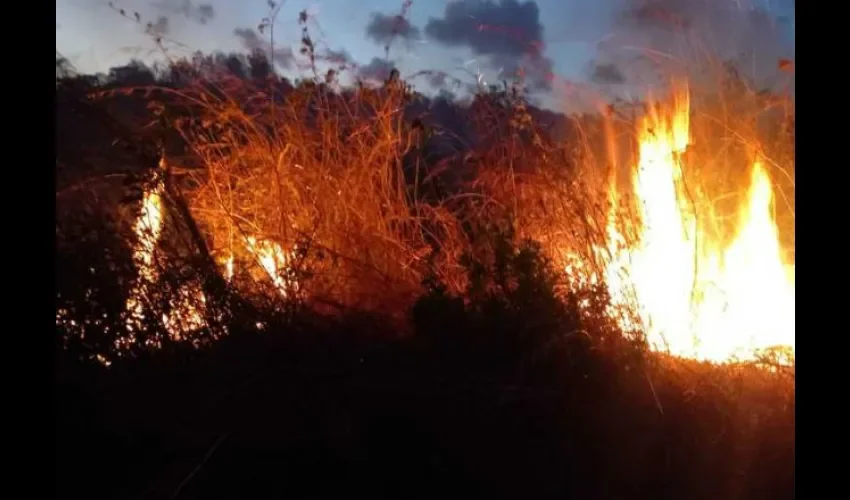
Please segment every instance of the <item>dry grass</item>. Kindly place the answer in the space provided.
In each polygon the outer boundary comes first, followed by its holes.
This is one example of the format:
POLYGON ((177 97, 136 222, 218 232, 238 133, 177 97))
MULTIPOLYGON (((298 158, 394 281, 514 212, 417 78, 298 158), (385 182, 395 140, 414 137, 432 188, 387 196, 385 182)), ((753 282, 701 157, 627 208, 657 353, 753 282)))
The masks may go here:
POLYGON ((186 194, 193 214, 205 231, 220 261, 233 254, 238 263, 252 262, 245 238, 253 237, 279 244, 285 252, 293 252, 292 270, 297 276, 300 291, 318 304, 340 304, 369 309, 386 306, 387 312, 405 310, 418 292, 422 278, 434 260, 449 270, 464 245, 455 217, 444 206, 424 203, 411 180, 425 176, 404 158, 417 144, 418 136, 403 119, 404 102, 411 97, 402 85, 335 94, 322 86, 302 85, 278 100, 267 95, 248 100, 238 99, 219 89, 214 98, 204 86, 182 91, 180 95, 202 105, 196 119, 175 123, 204 167, 188 175, 186 194))
MULTIPOLYGON (((274 302, 281 298, 249 244, 252 238, 279 247, 285 255, 287 282, 298 284, 286 291, 325 311, 353 308, 380 311, 401 319, 422 291, 422 280, 435 277, 454 293, 462 293, 468 284, 460 256, 474 251, 474 226, 483 221, 509 219, 520 239, 534 239, 561 270, 567 255, 578 256, 587 270, 601 275, 610 213, 609 192, 612 180, 627 193, 636 149, 635 132, 642 105, 608 108, 604 114, 570 117, 572 138, 551 138, 533 122, 523 101, 509 91, 479 95, 465 111, 478 140, 467 155, 476 161, 455 163, 466 183, 435 197, 430 185, 436 175, 423 160, 424 134, 404 112, 416 95, 404 82, 392 81, 377 89, 332 90, 333 85, 305 82, 294 88, 274 78, 267 81, 240 79, 183 63, 175 66, 181 72, 180 85, 156 89, 163 103, 152 106, 163 123, 179 131, 196 164, 181 164, 181 158, 171 159, 171 170, 206 246, 224 274, 230 259, 235 261, 232 285, 244 296, 274 302)), ((778 186, 777 214, 785 248, 793 248, 793 105, 787 97, 761 93, 722 64, 712 61, 703 65, 714 78, 691 77, 691 144, 685 177, 721 233, 746 192, 741 188, 753 158, 762 158, 778 186)), ((171 214, 169 257, 162 262, 179 270, 188 267, 197 243, 186 237, 185 224, 171 214)), ((619 197, 619 229, 629 240, 628 222, 634 218, 635 202, 628 195, 619 197)), ((682 74, 684 70, 671 64, 669 74, 682 74)))

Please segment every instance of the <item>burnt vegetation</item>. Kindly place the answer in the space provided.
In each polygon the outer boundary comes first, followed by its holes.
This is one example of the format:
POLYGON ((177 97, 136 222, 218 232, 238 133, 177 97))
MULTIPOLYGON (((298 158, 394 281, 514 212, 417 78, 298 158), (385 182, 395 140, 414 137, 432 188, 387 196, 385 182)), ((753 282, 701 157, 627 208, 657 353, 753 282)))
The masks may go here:
POLYGON ((603 312, 607 299, 603 290, 569 288, 551 259, 554 237, 585 244, 595 236, 588 214, 601 214, 576 185, 589 154, 581 145, 603 129, 600 116, 567 117, 532 106, 513 82, 481 90, 467 103, 419 94, 393 70, 380 87, 339 88, 333 72, 296 82, 279 78, 263 53, 201 55, 153 69, 136 62, 101 75, 78 75, 57 59, 56 114, 57 492, 61 498, 336 498, 343 494, 390 498, 433 498, 440 495, 499 498, 793 499, 795 404, 793 373, 750 364, 718 366, 650 354, 640 339, 626 338, 603 312), (126 304, 139 280, 134 225, 145 192, 163 186, 164 229, 155 252, 157 284, 144 292, 145 322, 126 339, 126 304), (285 275, 287 294, 275 288, 242 242, 252 235, 292 249, 285 275), (165 316, 185 289, 201 290, 204 326, 178 338, 166 334, 165 316), (230 277, 222 264, 229 254, 236 264, 230 277))

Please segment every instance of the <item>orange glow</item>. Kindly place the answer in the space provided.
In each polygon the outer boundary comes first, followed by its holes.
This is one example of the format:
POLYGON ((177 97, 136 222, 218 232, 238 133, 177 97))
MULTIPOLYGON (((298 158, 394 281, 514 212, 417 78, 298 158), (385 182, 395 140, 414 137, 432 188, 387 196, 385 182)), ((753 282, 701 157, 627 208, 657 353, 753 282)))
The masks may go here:
MULTIPOLYGON (((760 350, 777 347, 789 348, 792 354, 795 343, 795 296, 794 265, 783 262, 776 224, 772 213, 773 191, 769 177, 760 161, 752 162, 748 200, 739 209, 732 236, 726 243, 709 229, 716 220, 711 210, 697 210, 683 184, 683 155, 689 143, 689 103, 687 87, 676 92, 671 113, 665 114, 656 106, 643 120, 638 131, 639 159, 631 177, 632 190, 638 202, 637 214, 628 221, 637 228, 637 239, 624 247, 625 239, 614 225, 616 218, 613 207, 608 222, 608 241, 604 260, 604 276, 615 306, 627 306, 636 312, 651 348, 680 356, 716 362, 752 359, 760 350)), ((612 207, 617 206, 617 192, 613 185, 609 195, 612 207)), ((632 330, 633 324, 622 322, 624 330, 632 330)), ((574 275, 576 267, 568 267, 567 271, 574 275)))

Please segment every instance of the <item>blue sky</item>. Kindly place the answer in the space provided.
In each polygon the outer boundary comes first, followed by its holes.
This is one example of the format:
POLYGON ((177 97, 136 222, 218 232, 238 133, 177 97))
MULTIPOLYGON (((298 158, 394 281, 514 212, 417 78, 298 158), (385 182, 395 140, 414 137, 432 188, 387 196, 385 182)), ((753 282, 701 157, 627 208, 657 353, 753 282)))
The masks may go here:
MULTIPOLYGON (((632 47, 658 46, 665 50, 671 39, 659 36, 642 16, 639 24, 624 22, 624 12, 634 13, 646 4, 659 8, 652 11, 671 12, 692 20, 714 19, 714 26, 705 29, 699 37, 716 41, 730 52, 750 45, 769 74, 777 56, 794 56, 794 0, 536 0, 536 23, 542 26, 542 57, 552 65, 541 68, 539 75, 553 73, 558 82, 573 82, 579 85, 612 81, 594 79, 594 63, 623 67, 632 47), (750 14, 754 7, 761 7, 761 18, 750 14), (730 28, 728 17, 733 15, 737 28, 730 28)), ((507 44, 490 45, 504 52, 495 53, 483 45, 499 36, 513 38, 534 37, 533 30, 503 25, 521 22, 506 11, 490 19, 500 19, 500 26, 487 26, 475 20, 479 29, 492 30, 487 40, 456 36, 447 16, 440 43, 428 19, 443 18, 449 0, 413 0, 408 17, 418 36, 392 43, 390 58, 404 75, 422 70, 443 71, 473 83, 479 71, 485 79, 498 80, 500 70, 517 62, 505 54, 513 49, 507 44), (458 43, 445 45, 451 39, 458 43)), ((108 7, 108 0, 56 0, 57 48, 82 72, 104 71, 133 57, 148 61, 157 56, 151 39, 142 28, 108 7)), ((144 22, 156 22, 161 17, 167 17, 167 37, 195 50, 244 51, 245 42, 234 34, 234 29, 254 30, 269 10, 265 0, 112 0, 115 7, 124 9, 131 16, 137 11, 144 22)), ((276 47, 299 47, 298 13, 305 9, 317 23, 310 26, 321 50, 345 51, 357 64, 365 65, 384 54, 383 45, 366 36, 366 28, 375 12, 391 15, 400 13, 403 0, 285 0, 276 24, 276 47)), ((521 4, 527 0, 490 0, 490 7, 503 2, 521 4)), ((172 48, 174 54, 189 53, 188 49, 172 48)), ((611 76, 610 72, 597 72, 597 76, 611 76)))

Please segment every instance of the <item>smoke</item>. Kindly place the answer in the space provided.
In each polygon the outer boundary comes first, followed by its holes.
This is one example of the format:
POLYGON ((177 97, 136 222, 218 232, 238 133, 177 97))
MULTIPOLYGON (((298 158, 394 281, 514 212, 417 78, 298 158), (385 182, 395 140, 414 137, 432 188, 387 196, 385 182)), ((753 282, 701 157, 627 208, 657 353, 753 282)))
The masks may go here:
POLYGON ((591 76, 591 81, 600 84, 622 84, 626 82, 626 77, 616 65, 612 64, 600 64, 596 63, 592 65, 591 76))
POLYGON ((164 36, 169 34, 170 27, 168 18, 164 16, 159 16, 155 22, 148 23, 146 27, 146 32, 153 35, 160 36, 164 36))
POLYGON ((358 67, 357 76, 364 80, 377 81, 386 81, 390 75, 395 66, 392 62, 376 57, 371 60, 369 64, 358 67))
MULTIPOLYGON (((616 12, 614 19, 615 33, 599 46, 600 59, 606 62, 595 65, 591 76, 599 76, 596 72, 599 67, 614 66, 620 74, 632 82, 642 84, 655 82, 664 75, 669 75, 671 67, 690 72, 708 62, 733 63, 742 73, 758 84, 767 84, 779 74, 779 59, 793 58, 794 50, 793 38, 789 33, 788 18, 757 5, 754 0, 623 0, 623 7, 616 12)), ((774 0, 776 4, 791 0, 774 0)), ((789 6, 793 13, 793 1, 789 6)))
POLYGON ((489 67, 505 75, 522 75, 533 89, 549 89, 551 83, 552 61, 544 55, 543 29, 538 5, 535 1, 499 0, 454 0, 447 3, 442 17, 429 19, 424 31, 428 37, 448 47, 467 48, 482 58, 489 67))
POLYGON ((160 0, 151 4, 165 15, 179 15, 187 18, 200 24, 205 25, 214 19, 216 14, 213 5, 208 3, 195 3, 191 0, 160 0))
POLYGON ((322 55, 323 59, 329 63, 341 66, 348 66, 352 64, 353 60, 351 56, 348 52, 343 49, 339 50, 327 49, 322 55))
POLYGON ((271 53, 271 58, 273 62, 278 64, 284 68, 289 69, 293 66, 295 59, 294 53, 290 47, 276 47, 272 50, 270 42, 260 37, 254 29, 238 28, 233 32, 236 37, 239 38, 244 48, 251 52, 258 51, 262 52, 267 55, 271 53))
POLYGON ((418 28, 410 24, 408 20, 401 15, 387 15, 380 13, 373 13, 370 21, 366 28, 366 33, 369 38, 380 44, 387 45, 391 43, 394 38, 398 37, 408 42, 413 41, 419 38, 420 32, 418 28))
POLYGON ((448 75, 444 72, 429 72, 426 79, 429 85, 437 89, 441 89, 447 85, 448 75))

